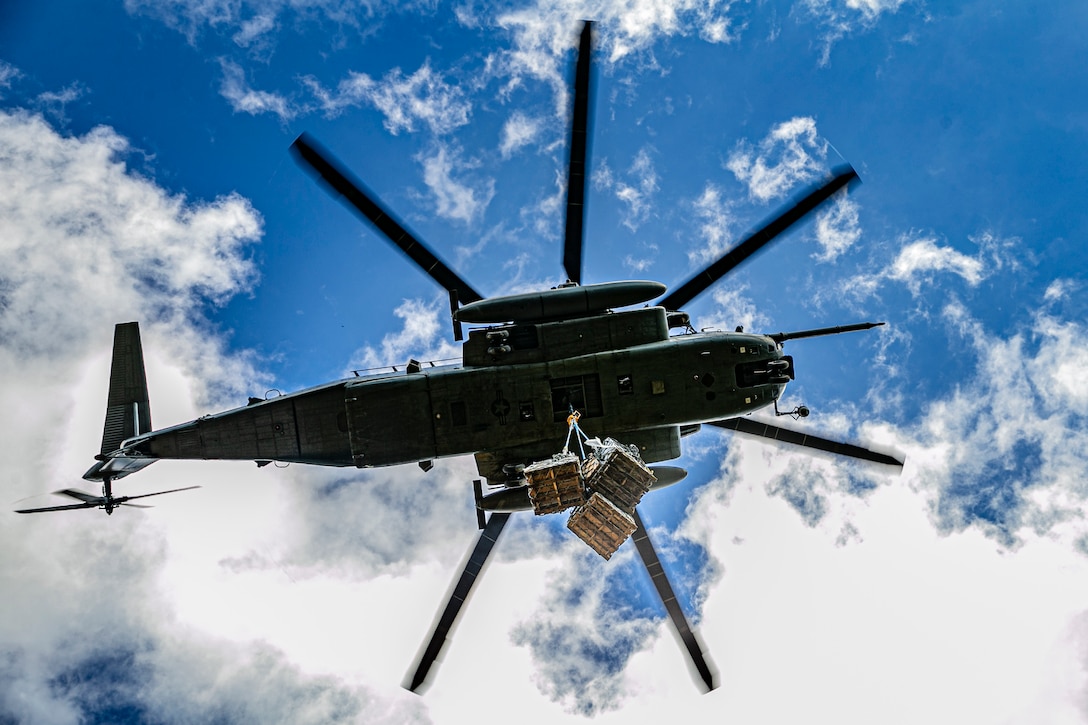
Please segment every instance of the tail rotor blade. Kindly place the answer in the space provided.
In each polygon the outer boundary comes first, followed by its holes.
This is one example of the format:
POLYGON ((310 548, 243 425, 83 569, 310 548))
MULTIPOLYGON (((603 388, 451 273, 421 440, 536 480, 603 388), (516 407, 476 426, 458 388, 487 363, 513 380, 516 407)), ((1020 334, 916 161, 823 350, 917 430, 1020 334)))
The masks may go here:
POLYGON ((827 200, 837 191, 858 179, 857 173, 849 164, 834 170, 832 179, 812 189, 794 203, 743 240, 717 260, 698 273, 663 299, 658 304, 673 312, 681 309, 715 282, 730 272, 827 200))
POLYGON ((96 502, 86 502, 86 503, 36 508, 16 510, 15 513, 25 514, 69 510, 92 508, 97 508, 100 504, 96 502))
POLYGON ((96 504, 104 503, 105 499, 101 496, 97 496, 75 489, 65 489, 54 492, 55 495, 61 495, 76 499, 86 503, 92 503, 96 504))
POLYGON ((894 466, 902 467, 904 462, 890 455, 874 451, 858 446, 803 433, 748 418, 735 418, 727 420, 713 421, 708 424, 721 428, 733 430, 743 434, 765 438, 799 446, 806 447, 838 455, 894 466))
POLYGON ((196 485, 197 486, 192 486, 140 495, 118 497, 114 502, 121 503, 137 499, 166 494, 176 492, 200 488, 202 486, 196 485))
POLYGON ((575 73, 573 113, 569 148, 570 152, 567 183, 566 219, 563 264, 569 281, 581 284, 584 226, 586 161, 588 153, 589 129, 589 109, 591 97, 591 69, 592 21, 585 21, 581 35, 575 73))
POLYGON ((407 688, 415 693, 425 681, 432 666, 438 657, 462 608, 511 514, 497 512, 492 513, 477 542, 444 610, 439 618, 423 651, 420 660, 407 688))
POLYGON ((715 674, 684 614, 661 564, 637 509, 632 513, 637 527, 632 537, 638 552, 670 619, 685 647, 694 667, 708 691, 716 689, 715 674))
POLYGON ((452 270, 406 228, 402 226, 367 187, 334 159, 332 155, 306 133, 297 138, 291 147, 297 158, 311 169, 350 206, 366 219, 437 283, 450 292, 455 291, 460 302, 466 304, 482 299, 481 295, 456 273, 452 270))

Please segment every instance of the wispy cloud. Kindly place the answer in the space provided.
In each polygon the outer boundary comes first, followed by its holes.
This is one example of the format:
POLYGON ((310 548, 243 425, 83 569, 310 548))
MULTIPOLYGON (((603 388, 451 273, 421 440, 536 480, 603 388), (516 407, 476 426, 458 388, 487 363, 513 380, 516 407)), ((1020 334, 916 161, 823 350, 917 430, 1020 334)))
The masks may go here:
POLYGON ((541 121, 527 116, 520 112, 514 112, 503 126, 500 147, 500 153, 504 159, 508 159, 521 148, 533 142, 540 134, 542 127, 541 121))
POLYGON ((830 54, 834 44, 847 35, 872 26, 883 14, 895 13, 905 4, 907 0, 798 0, 797 4, 820 24, 823 29, 821 63, 825 65, 830 62, 830 54))
POLYGON ((900 249, 894 259, 883 269, 877 272, 857 275, 843 282, 841 290, 857 299, 863 299, 873 294, 887 281, 899 282, 906 286, 914 296, 918 296, 924 287, 933 285, 936 276, 950 274, 958 277, 971 287, 976 287, 995 271, 1015 262, 1008 251, 1019 243, 1017 239, 1001 239, 988 232, 970 238, 979 247, 975 255, 968 255, 950 246, 939 244, 937 239, 931 236, 915 237, 905 235, 899 239, 900 249))
POLYGON ((482 216, 495 193, 494 180, 488 179, 477 183, 473 186, 454 178, 455 174, 461 174, 474 168, 475 164, 470 161, 466 162, 457 149, 438 144, 427 154, 416 157, 423 167, 424 181, 431 193, 436 205, 436 212, 441 217, 462 222, 467 225, 472 223, 482 216))
POLYGON ((564 71, 565 59, 577 43, 576 31, 585 17, 597 20, 598 57, 608 64, 613 64, 630 55, 644 51, 662 37, 693 32, 709 42, 726 43, 735 39, 734 24, 729 12, 734 1, 708 3, 692 0, 664 3, 653 0, 586 2, 569 3, 558 0, 538 0, 532 6, 500 13, 493 22, 514 33, 514 48, 502 59, 503 71, 512 78, 510 84, 517 85, 524 75, 548 83, 554 90, 557 101, 557 114, 561 117, 567 113, 569 91, 564 71))
POLYGON ((638 227, 651 213, 653 196, 658 190, 658 179, 651 155, 652 148, 644 147, 636 155, 626 173, 626 180, 619 179, 608 165, 606 160, 602 159, 593 175, 593 180, 595 188, 613 193, 616 198, 626 206, 627 212, 622 222, 632 232, 637 231, 638 227))
POLYGON ((708 181, 702 193, 692 204, 695 216, 699 223, 699 234, 706 243, 701 248, 689 250, 688 255, 693 263, 704 264, 719 257, 732 245, 733 239, 735 219, 732 212, 732 203, 724 199, 722 188, 708 181))
POLYGON ((366 103, 372 105, 385 115, 385 127, 395 135, 402 131, 411 133, 417 130, 419 124, 424 124, 435 134, 446 134, 470 121, 471 106, 460 87, 448 83, 426 62, 416 71, 406 77, 400 68, 393 69, 379 82, 364 73, 353 72, 339 82, 335 92, 328 91, 313 77, 304 78, 304 82, 316 97, 320 107, 327 115, 336 116, 348 107, 356 107, 366 103))
POLYGON ((395 3, 378 0, 307 0, 301 3, 290 0, 174 0, 164 3, 153 0, 125 0, 125 8, 130 13, 155 17, 168 26, 184 34, 191 44, 206 30, 225 30, 232 33, 233 42, 242 47, 251 47, 269 42, 268 37, 281 23, 281 16, 300 22, 321 18, 340 25, 357 26, 394 7, 395 3))
POLYGON ((829 205, 816 214, 815 231, 816 240, 823 250, 815 255, 819 261, 832 261, 851 248, 862 236, 859 214, 859 205, 843 191, 839 191, 829 205))
MULTIPOLYGON (((0 59, 0 91, 11 88, 13 82, 22 75, 21 71, 13 65, 0 59)), ((0 92, 0 98, 3 98, 3 94, 0 92)))
POLYGON ((220 86, 220 94, 229 101, 234 111, 254 115, 272 113, 284 121, 294 118, 300 111, 287 98, 276 93, 253 89, 248 82, 244 69, 236 63, 226 58, 219 58, 223 74, 220 86))

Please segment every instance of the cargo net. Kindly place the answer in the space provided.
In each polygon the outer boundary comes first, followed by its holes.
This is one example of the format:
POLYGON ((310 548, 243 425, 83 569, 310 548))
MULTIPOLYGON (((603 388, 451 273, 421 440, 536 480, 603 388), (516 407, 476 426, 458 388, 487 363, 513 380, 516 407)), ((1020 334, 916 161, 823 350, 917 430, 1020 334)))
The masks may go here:
POLYGON ((531 502, 537 515, 556 513, 574 507, 566 526, 607 561, 636 528, 633 516, 634 508, 656 480, 653 473, 641 460, 635 447, 626 446, 611 438, 588 438, 578 426, 579 414, 573 410, 568 419, 569 432, 563 451, 549 460, 535 463, 524 469, 531 502), (579 454, 569 452, 572 437, 577 442, 579 454))

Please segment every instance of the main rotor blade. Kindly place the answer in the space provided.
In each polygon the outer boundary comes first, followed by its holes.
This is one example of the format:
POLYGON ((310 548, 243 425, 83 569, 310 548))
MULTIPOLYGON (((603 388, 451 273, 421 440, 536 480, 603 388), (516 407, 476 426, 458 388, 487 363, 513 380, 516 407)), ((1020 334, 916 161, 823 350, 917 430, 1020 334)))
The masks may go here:
POLYGON ((101 504, 94 502, 89 502, 85 503, 47 507, 16 510, 16 513, 24 514, 68 510, 91 508, 96 508, 101 504))
POLYGON ((55 491, 54 494, 66 496, 79 500, 85 503, 104 503, 105 501, 104 497, 94 495, 75 489, 62 489, 64 490, 55 491))
POLYGON ((716 688, 715 678, 710 664, 705 656, 694 632, 689 625, 666 575, 639 514, 635 508, 633 515, 637 528, 632 537, 641 558, 649 574, 657 592, 673 624, 685 646, 692 662, 708 691, 716 688))
POLYGON ((713 421, 708 424, 717 427, 734 430, 741 433, 765 438, 791 444, 815 449, 834 454, 890 465, 902 467, 904 462, 890 455, 873 451, 856 445, 834 441, 784 428, 748 418, 734 418, 729 420, 713 421))
POLYGON ((658 304, 671 311, 680 310, 712 284, 731 271, 828 199, 837 191, 859 177, 852 167, 846 165, 835 169, 830 180, 812 189, 779 214, 750 235, 717 260, 691 278, 664 298, 658 304))
POLYGON ((476 544, 445 608, 437 622, 407 689, 414 692, 425 682, 429 671, 439 655, 460 611, 511 513, 494 512, 490 517, 476 544))
POLYGON ((393 216, 367 187, 334 159, 332 155, 305 132, 297 138, 291 147, 301 161, 305 162, 344 202, 352 207, 409 257, 416 265, 448 291, 456 290, 458 298, 463 305, 482 299, 481 295, 434 254, 393 216))
POLYGON ((586 160, 588 156, 591 54, 593 21, 585 21, 581 35, 575 73, 573 111, 569 150, 570 154, 568 168, 566 218, 563 265, 569 280, 581 285, 581 274, 584 230, 586 160))
POLYGON ((201 486, 197 485, 195 486, 191 486, 175 489, 146 494, 131 496, 123 496, 115 499, 115 503, 121 503, 132 500, 171 493, 175 492, 200 488, 201 486))

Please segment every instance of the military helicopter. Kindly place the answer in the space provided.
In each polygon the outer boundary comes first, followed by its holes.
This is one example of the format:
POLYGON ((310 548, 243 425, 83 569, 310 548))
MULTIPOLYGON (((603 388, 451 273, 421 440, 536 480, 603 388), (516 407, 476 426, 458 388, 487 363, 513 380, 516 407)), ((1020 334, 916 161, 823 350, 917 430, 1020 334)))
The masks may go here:
MULTIPOLYGON (((159 430, 152 430, 138 325, 134 322, 117 325, 102 448, 84 479, 104 482, 103 498, 63 491, 85 503, 26 512, 117 505, 136 497, 111 498, 110 483, 162 459, 229 459, 367 468, 415 463, 427 472, 438 458, 474 455, 480 478, 473 482, 480 535, 405 687, 418 692, 438 657, 465 600, 513 512, 534 509, 525 467, 551 457, 570 433, 572 416, 622 442, 645 464, 658 464, 681 456, 681 438, 706 425, 887 465, 903 466, 896 457, 749 419, 748 414, 772 406, 777 415, 808 416, 805 406, 781 413, 776 403, 795 374, 793 358, 782 351, 789 340, 868 329, 881 324, 872 322, 766 335, 745 332, 695 331, 683 307, 833 196, 859 180, 848 165, 804 193, 724 255, 671 292, 659 282, 636 280, 582 285, 583 219, 591 89, 592 21, 581 31, 576 64, 562 263, 569 281, 553 289, 486 299, 395 218, 381 200, 306 133, 291 145, 298 161, 449 293, 454 338, 464 344, 461 365, 434 366, 412 361, 390 372, 360 375, 269 399, 251 398, 245 406, 159 430)), ((635 507, 630 512, 635 546, 705 688, 715 688, 713 670, 685 616, 635 507)), ((650 465, 658 489, 686 476, 681 468, 650 465)))

